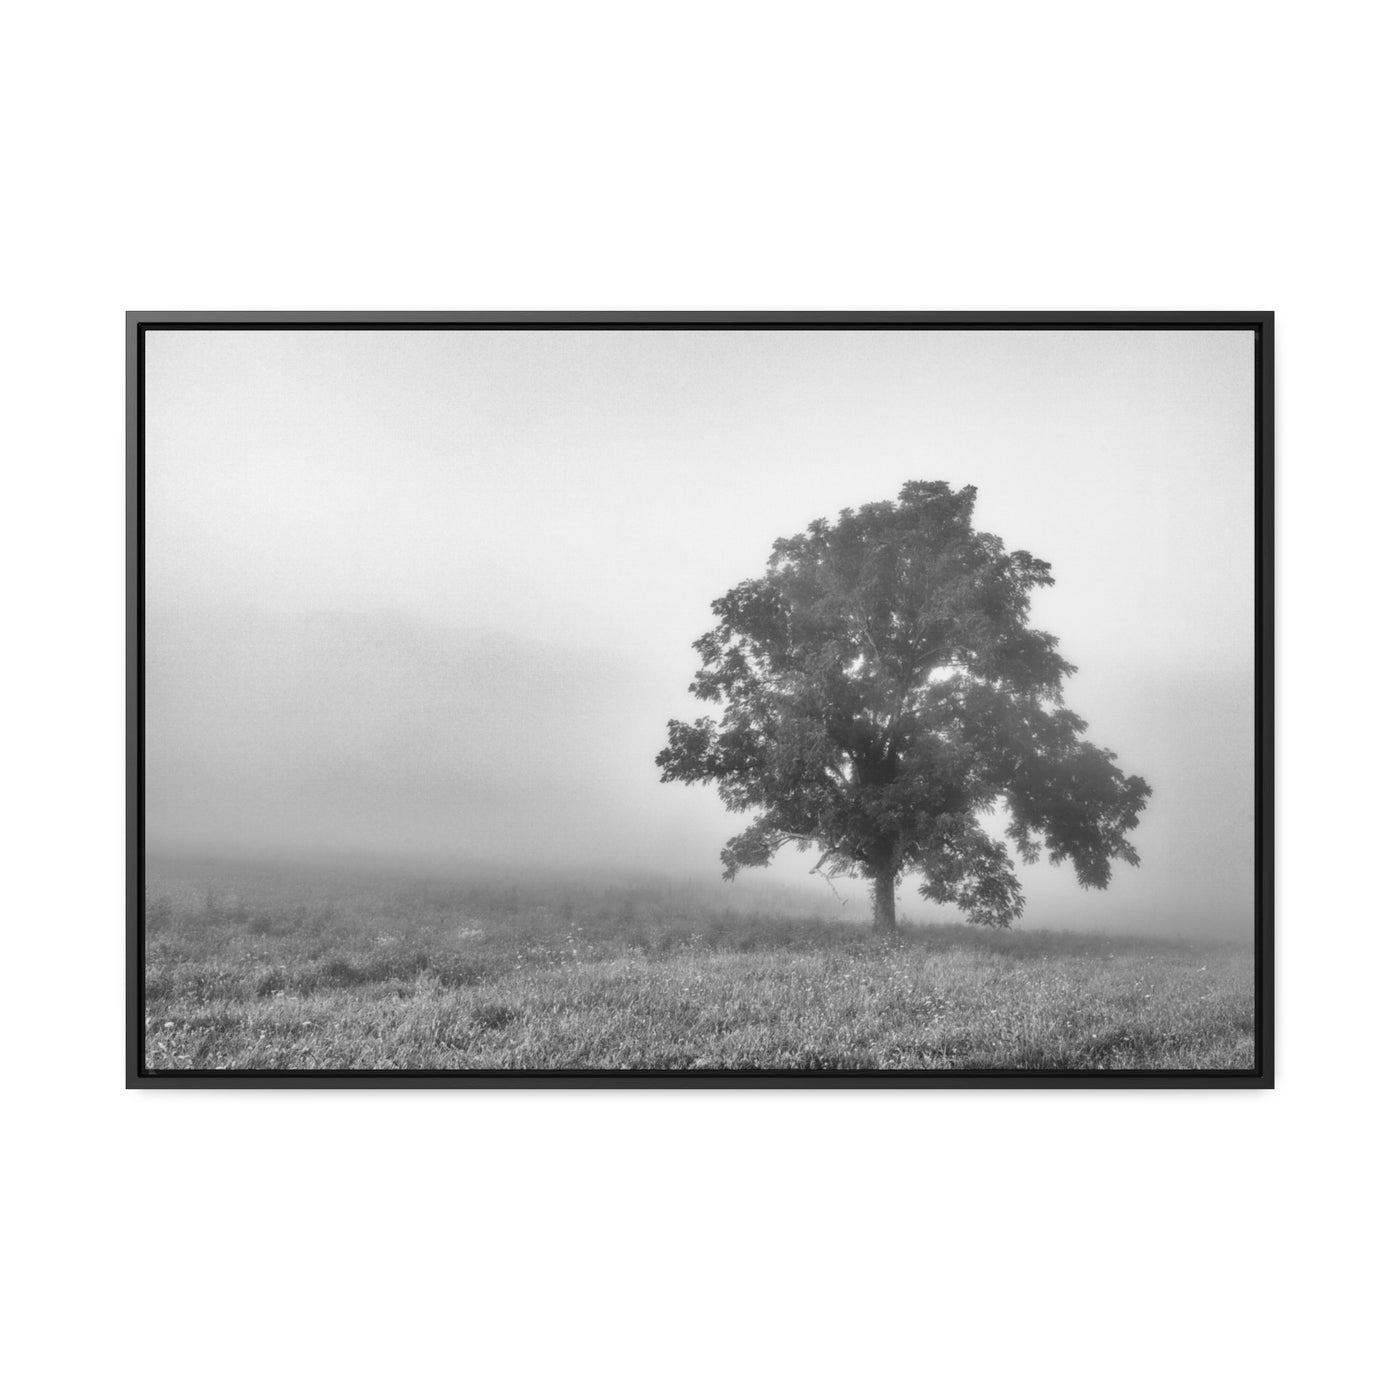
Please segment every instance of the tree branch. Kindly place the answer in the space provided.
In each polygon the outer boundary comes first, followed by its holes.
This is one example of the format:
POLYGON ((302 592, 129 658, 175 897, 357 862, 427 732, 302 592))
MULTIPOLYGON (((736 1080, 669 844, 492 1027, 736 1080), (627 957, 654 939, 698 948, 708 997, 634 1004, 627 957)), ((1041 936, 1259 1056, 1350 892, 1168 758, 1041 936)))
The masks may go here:
POLYGON ((770 834, 782 838, 780 844, 787 841, 808 842, 816 842, 819 838, 814 834, 803 834, 781 829, 771 829, 770 834))

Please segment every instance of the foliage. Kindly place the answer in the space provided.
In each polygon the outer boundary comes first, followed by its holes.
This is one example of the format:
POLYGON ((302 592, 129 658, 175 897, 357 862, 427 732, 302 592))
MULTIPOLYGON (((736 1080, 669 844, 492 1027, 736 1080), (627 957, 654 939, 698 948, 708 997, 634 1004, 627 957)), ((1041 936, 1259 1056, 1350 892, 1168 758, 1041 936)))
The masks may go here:
POLYGON ((724 708, 721 717, 669 723, 669 742, 657 759, 664 781, 715 783, 728 808, 758 815, 721 853, 727 879, 742 867, 767 865, 782 845, 818 846, 827 869, 876 881, 876 928, 892 927, 894 883, 906 869, 917 869, 926 899, 956 905, 971 922, 1007 926, 1025 904, 1007 844, 988 835, 980 820, 1005 801, 1011 839, 1023 860, 1071 861, 1081 886, 1106 887, 1113 858, 1138 863, 1128 838, 1151 792, 1146 782, 1119 771, 1113 753, 1084 741, 1085 721, 1063 706, 1062 683, 1075 669, 1056 652, 1057 638, 1027 625, 1032 590, 1053 585, 1049 564, 972 528, 975 487, 954 491, 945 482, 909 482, 896 501, 871 504, 777 542, 764 577, 742 582, 712 605, 719 624, 695 643, 703 662, 690 691, 724 708))

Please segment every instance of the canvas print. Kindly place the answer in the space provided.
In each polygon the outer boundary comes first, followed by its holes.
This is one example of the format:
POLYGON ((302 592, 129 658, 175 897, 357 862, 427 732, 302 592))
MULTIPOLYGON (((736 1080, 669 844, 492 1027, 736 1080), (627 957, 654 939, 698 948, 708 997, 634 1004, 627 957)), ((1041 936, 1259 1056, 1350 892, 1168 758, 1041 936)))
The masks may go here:
POLYGON ((849 1075, 1247 1075, 1259 1065, 1258 330, 1242 326, 634 325, 272 325, 151 325, 142 330, 139 1065, 142 1075, 849 1075))

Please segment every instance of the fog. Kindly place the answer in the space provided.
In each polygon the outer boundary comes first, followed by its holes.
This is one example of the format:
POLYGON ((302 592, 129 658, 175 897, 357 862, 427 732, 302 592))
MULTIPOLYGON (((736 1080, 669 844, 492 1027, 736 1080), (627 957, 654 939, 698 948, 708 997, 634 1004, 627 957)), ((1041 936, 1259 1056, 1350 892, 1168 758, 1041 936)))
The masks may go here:
MULTIPOLYGON (((1108 891, 1080 891, 1069 866, 1024 868, 1027 926, 1242 936, 1253 924, 1253 340, 1250 332, 668 331, 396 331, 156 331, 147 336, 147 831, 150 850, 299 859, 345 854, 468 869, 646 875, 720 883, 719 847, 748 820, 725 811, 714 790, 661 785, 654 762, 669 720, 703 712, 687 691, 712 599, 764 568, 773 540, 845 507, 893 497, 909 478, 978 486, 976 525, 1052 562, 1058 586, 1037 596, 1032 615, 1080 669, 1065 692, 1097 741, 1155 788, 1136 837, 1141 867, 1118 866, 1108 891)), ((867 914, 860 886, 840 881, 844 908, 800 853, 738 879, 767 897, 785 884, 824 895, 834 913, 867 914)), ((899 896, 905 917, 954 917, 920 900, 910 879, 899 896)))

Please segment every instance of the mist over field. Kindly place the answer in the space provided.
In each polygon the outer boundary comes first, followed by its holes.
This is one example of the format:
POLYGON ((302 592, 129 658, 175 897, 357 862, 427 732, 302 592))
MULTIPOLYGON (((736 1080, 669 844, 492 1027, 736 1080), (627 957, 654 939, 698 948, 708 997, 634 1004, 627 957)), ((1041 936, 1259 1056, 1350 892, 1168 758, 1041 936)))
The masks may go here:
MULTIPOLYGON (((712 599, 763 570, 774 539, 925 478, 980 488, 974 525, 1051 562, 1058 585, 1037 595, 1031 618, 1081 670, 1065 687, 1089 734, 1155 790, 1134 838, 1142 866, 1117 866, 1108 891, 1080 891, 1069 866, 1023 868, 1027 926, 1203 938, 1249 936, 1253 922, 1252 336, 1242 332, 491 332, 151 332, 147 351, 147 834, 152 855, 398 864, 472 876, 666 880, 768 905, 787 891, 834 916, 869 917, 863 886, 839 881, 844 907, 798 852, 721 890, 718 848, 746 823, 710 790, 661 785, 655 762, 669 720, 704 713, 687 691, 712 599)), ((907 880, 899 898, 903 918, 950 921, 958 912, 925 903, 907 880)))

